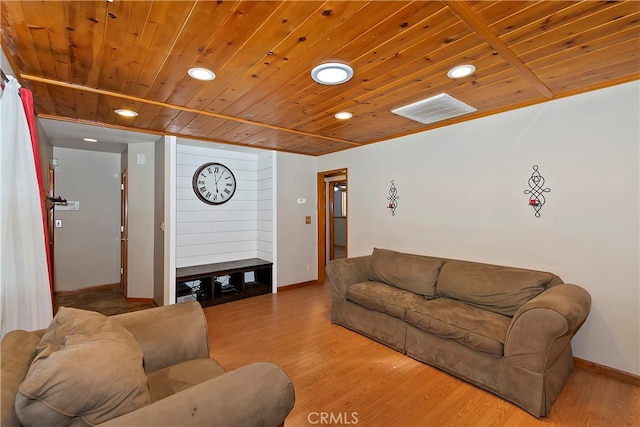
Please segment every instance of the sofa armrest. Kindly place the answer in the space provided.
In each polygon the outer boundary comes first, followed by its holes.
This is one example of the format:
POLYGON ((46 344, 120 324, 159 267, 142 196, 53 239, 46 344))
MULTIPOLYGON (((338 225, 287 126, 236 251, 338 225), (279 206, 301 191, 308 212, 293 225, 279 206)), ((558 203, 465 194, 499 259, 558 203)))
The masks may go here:
POLYGON ((332 295, 332 300, 346 300, 345 294, 348 287, 353 284, 363 282, 369 280, 369 266, 372 255, 334 260, 328 263, 325 268, 328 277, 331 285, 332 295))
POLYGON ((132 333, 142 349, 144 356, 145 372, 149 373, 189 360, 209 357, 207 322, 202 308, 199 303, 194 301, 111 316, 132 333))
POLYGON ((535 372, 543 372, 548 364, 552 363, 560 354, 569 343, 571 338, 586 319, 591 307, 591 298, 589 293, 579 286, 570 284, 561 284, 548 289, 520 307, 512 319, 505 341, 504 354, 507 361, 535 372))
POLYGON ((290 379, 277 365, 262 362, 251 364, 219 376, 160 400, 142 408, 111 420, 100 426, 277 426, 282 424, 294 405, 295 399, 294 387, 290 379))

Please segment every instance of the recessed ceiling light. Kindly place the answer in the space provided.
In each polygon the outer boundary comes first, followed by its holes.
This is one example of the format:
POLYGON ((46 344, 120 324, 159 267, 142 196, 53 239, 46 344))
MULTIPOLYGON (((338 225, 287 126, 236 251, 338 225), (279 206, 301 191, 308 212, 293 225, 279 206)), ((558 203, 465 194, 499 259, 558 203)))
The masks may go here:
POLYGON ((476 69, 475 66, 471 65, 461 65, 453 68, 447 73, 447 77, 455 79, 456 78, 460 78, 468 76, 474 73, 476 69))
POLYGON ((134 117, 138 116, 138 113, 134 111, 125 109, 116 109, 115 112, 116 113, 122 116, 127 117, 134 117))
POLYGON ((91 138, 83 138, 84 141, 88 142, 97 143, 98 141, 97 139, 91 138))
POLYGON ((341 120, 346 120, 352 118, 352 113, 343 111, 344 112, 340 112, 336 113, 334 117, 341 120))
POLYGON ((194 67, 196 68, 190 68, 188 71, 188 75, 195 79, 205 81, 209 81, 215 79, 216 77, 215 73, 208 69, 204 68, 194 67))
POLYGON ((318 83, 326 85, 336 85, 344 83, 350 80, 353 76, 353 69, 348 65, 340 63, 326 63, 316 66, 311 72, 312 78, 318 83))

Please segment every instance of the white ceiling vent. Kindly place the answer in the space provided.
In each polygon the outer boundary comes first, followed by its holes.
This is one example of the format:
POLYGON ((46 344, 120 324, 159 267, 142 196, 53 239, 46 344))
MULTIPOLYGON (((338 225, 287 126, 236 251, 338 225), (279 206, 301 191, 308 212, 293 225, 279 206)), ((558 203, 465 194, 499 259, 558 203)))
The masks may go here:
POLYGON ((393 113, 424 124, 429 124, 466 114, 477 111, 477 109, 444 93, 391 111, 393 113))

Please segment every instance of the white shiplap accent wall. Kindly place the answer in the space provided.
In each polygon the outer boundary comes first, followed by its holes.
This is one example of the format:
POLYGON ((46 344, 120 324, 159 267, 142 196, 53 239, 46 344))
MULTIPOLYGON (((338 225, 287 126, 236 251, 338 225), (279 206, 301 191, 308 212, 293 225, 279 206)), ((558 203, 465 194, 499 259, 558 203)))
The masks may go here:
POLYGON ((274 258, 273 253, 273 223, 273 191, 274 187, 273 182, 274 171, 273 164, 273 152, 266 151, 258 154, 257 177, 257 257, 272 262, 274 258))
POLYGON ((272 246, 266 243, 272 240, 272 213, 267 207, 271 202, 264 198, 262 189, 272 187, 271 169, 259 166, 270 162, 260 160, 270 158, 272 153, 264 154, 260 152, 243 152, 182 144, 177 145, 176 184, 177 215, 176 267, 182 267, 258 257, 272 261, 272 246), (196 197, 192 189, 192 178, 197 168, 207 162, 219 162, 230 168, 235 175, 237 183, 236 192, 231 200, 221 205, 215 206, 205 204, 196 197))

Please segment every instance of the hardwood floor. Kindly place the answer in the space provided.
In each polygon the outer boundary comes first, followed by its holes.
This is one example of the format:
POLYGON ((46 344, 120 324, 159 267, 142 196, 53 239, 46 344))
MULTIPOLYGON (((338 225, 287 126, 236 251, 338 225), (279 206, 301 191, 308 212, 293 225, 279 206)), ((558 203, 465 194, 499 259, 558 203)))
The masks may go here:
POLYGON ((344 328, 330 323, 330 293, 329 284, 318 286, 309 286, 205 308, 210 333, 210 354, 229 371, 255 361, 268 361, 280 365, 292 379, 296 392, 296 404, 286 422, 287 426, 329 425, 390 426, 554 426, 640 426, 640 388, 578 368, 572 374, 553 407, 550 416, 539 420, 514 405, 478 388, 344 328))

